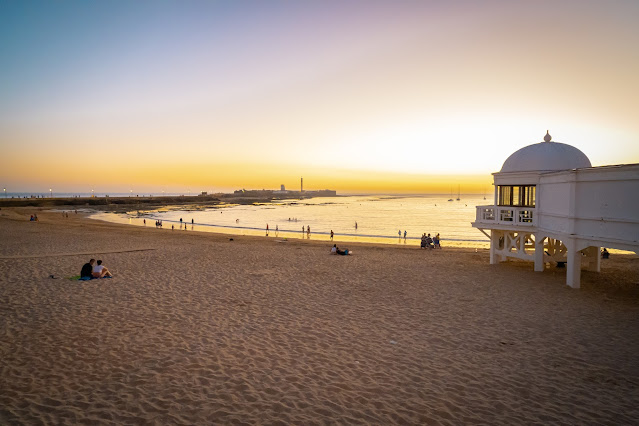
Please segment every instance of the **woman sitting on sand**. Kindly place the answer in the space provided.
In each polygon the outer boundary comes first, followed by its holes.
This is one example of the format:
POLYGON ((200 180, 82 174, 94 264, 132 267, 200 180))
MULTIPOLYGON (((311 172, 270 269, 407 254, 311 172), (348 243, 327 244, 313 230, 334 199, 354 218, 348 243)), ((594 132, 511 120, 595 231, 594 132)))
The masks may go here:
POLYGON ((94 278, 112 277, 112 275, 106 267, 102 265, 102 260, 97 260, 97 264, 98 265, 94 266, 92 274, 93 278, 94 278))

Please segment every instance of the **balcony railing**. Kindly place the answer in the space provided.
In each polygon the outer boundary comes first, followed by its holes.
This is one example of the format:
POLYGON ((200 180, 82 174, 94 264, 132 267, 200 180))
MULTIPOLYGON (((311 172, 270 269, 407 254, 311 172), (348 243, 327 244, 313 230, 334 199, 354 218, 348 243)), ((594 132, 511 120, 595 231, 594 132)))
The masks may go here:
POLYGON ((476 206, 476 223, 489 224, 497 224, 519 226, 536 226, 536 216, 534 207, 495 206, 492 205, 488 206, 476 206))

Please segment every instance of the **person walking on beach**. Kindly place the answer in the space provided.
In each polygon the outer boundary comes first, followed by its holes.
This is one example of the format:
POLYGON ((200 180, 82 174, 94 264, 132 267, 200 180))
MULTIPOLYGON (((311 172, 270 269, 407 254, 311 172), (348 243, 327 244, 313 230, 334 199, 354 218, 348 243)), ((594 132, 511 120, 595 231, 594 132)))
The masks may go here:
POLYGON ((407 236, 407 232, 405 229, 404 234, 404 238, 405 240, 407 236))
POLYGON ((277 223, 276 225, 276 230, 275 228, 276 236, 276 238, 279 234, 279 229, 277 223))
POLYGON ((401 230, 398 230, 398 235, 401 240, 401 230))
POLYGON ((269 226, 270 225, 266 224, 266 236, 268 236, 269 230, 269 226))
POLYGON ((333 230, 331 230, 330 233, 330 240, 333 241, 334 235, 333 230))

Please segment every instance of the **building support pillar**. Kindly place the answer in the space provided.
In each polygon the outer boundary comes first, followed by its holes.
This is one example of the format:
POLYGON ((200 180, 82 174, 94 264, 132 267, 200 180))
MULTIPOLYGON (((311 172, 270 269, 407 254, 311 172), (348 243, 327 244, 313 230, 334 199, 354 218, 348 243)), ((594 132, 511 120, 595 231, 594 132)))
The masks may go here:
POLYGON ((567 248, 566 283, 569 286, 576 289, 580 288, 580 277, 581 267, 582 253, 576 249, 576 241, 573 239, 569 239, 564 242, 567 248))
POLYGON ((600 272, 601 260, 600 251, 600 247, 590 246, 585 251, 588 260, 588 264, 586 270, 594 272, 600 272))
POLYGON ((499 261, 497 257, 496 251, 499 243, 499 236, 497 231, 491 229, 490 257, 490 264, 497 264, 499 261))
POLYGON ((538 234, 534 234, 535 241, 534 264, 534 271, 539 272, 544 271, 545 264, 544 263, 544 242, 546 238, 538 234))

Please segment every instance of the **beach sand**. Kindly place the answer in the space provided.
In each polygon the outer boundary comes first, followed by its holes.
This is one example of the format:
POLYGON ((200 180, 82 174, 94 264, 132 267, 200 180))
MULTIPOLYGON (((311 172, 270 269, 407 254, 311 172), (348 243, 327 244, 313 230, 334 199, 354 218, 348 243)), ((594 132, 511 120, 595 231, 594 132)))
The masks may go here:
POLYGON ((27 220, 32 211, 2 208, 0 218, 0 424, 532 424, 639 424, 639 259, 636 255, 615 256, 603 262, 601 274, 583 271, 581 291, 565 287, 565 270, 553 268, 537 274, 530 263, 514 262, 489 266, 487 250, 451 249, 425 251, 412 247, 337 244, 355 250, 352 256, 329 256, 330 241, 280 241, 276 238, 236 237, 191 231, 132 227, 93 221, 81 215, 39 211, 37 224, 27 220), (69 281, 91 257, 103 260, 116 278, 85 282, 69 281))

